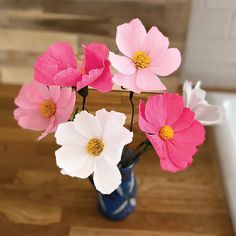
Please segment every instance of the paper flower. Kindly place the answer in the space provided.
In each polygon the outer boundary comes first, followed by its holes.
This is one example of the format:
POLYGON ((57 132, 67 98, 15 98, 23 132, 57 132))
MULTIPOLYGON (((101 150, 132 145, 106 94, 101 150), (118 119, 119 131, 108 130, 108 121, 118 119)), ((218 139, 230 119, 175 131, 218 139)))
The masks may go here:
POLYGON ((139 19, 135 19, 130 22, 117 26, 116 43, 119 49, 125 56, 116 55, 111 52, 109 57, 112 65, 119 73, 115 74, 113 78, 114 83, 129 89, 131 91, 138 93, 142 91, 161 90, 165 90, 166 88, 161 82, 157 76, 166 76, 174 72, 180 66, 181 60, 181 56, 179 50, 175 48, 169 48, 169 40, 159 31, 157 27, 152 27, 147 33, 142 23, 139 19))
POLYGON ((192 87, 192 83, 188 81, 185 81, 183 87, 183 94, 185 106, 190 108, 191 110, 195 112, 195 119, 196 119, 204 125, 212 125, 217 124, 221 122, 222 114, 222 110, 220 106, 208 104, 206 100, 206 92, 200 88, 201 83, 199 80, 193 89, 192 87))
POLYGON ((14 116, 18 123, 22 128, 34 130, 39 131, 44 131, 38 139, 39 140, 46 136, 49 133, 54 132, 59 124, 65 122, 69 119, 74 107, 76 98, 75 93, 71 88, 62 88, 62 89, 58 86, 50 86, 48 87, 44 85, 34 81, 22 87, 18 95, 15 100, 15 104, 19 107, 14 111, 14 116))
POLYGON ((158 155, 159 155, 161 168, 166 171, 175 172, 183 170, 191 164, 193 160, 192 157, 197 151, 196 146, 202 144, 204 140, 205 132, 204 128, 198 121, 194 119, 195 113, 188 108, 184 107, 183 98, 176 94, 166 93, 162 95, 149 96, 146 106, 143 101, 140 101, 139 108, 139 126, 141 130, 145 132, 148 139, 149 139, 158 155))
POLYGON ((108 59, 108 53, 109 51, 105 44, 94 43, 84 46, 84 55, 81 67, 77 66, 77 59, 70 45, 67 43, 60 42, 50 46, 47 51, 40 56, 37 60, 34 66, 34 79, 37 81, 46 85, 72 86, 77 87, 77 91, 88 85, 96 89, 101 92, 109 92, 112 88, 112 76, 110 70, 110 62, 108 59))
POLYGON ((59 125, 55 135, 57 143, 63 146, 56 151, 56 157, 57 165, 62 169, 62 173, 73 177, 86 178, 93 174, 94 183, 97 190, 104 194, 109 194, 118 188, 121 182, 121 175, 117 165, 121 159, 122 151, 124 146, 132 141, 133 133, 124 127, 126 117, 124 114, 112 111, 108 112, 104 109, 96 111, 96 117, 86 111, 83 111, 78 114, 73 122, 69 122, 59 125))

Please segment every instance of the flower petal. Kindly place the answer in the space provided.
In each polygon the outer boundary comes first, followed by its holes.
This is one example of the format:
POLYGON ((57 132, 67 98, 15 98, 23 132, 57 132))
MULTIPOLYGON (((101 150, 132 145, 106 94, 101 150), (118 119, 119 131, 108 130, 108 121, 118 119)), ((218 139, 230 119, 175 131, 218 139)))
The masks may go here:
POLYGON ((59 98, 61 93, 61 90, 60 86, 49 86, 48 88, 50 93, 51 99, 55 104, 59 98))
POLYGON ((198 104, 194 109, 195 115, 196 113, 195 119, 196 119, 204 125, 212 125, 220 123, 222 118, 222 110, 219 106, 215 105, 203 104, 198 104))
POLYGON ((165 76, 169 75, 178 69, 180 65, 181 61, 181 55, 178 49, 174 48, 169 48, 171 49, 167 49, 164 53, 160 53, 162 54, 156 56, 156 60, 151 59, 152 62, 155 62, 150 66, 150 70, 160 76, 165 76))
POLYGON ((163 49, 167 49, 169 45, 169 41, 168 38, 163 35, 158 29, 158 28, 153 26, 148 32, 144 43, 143 51, 144 51, 148 54, 150 54, 153 50, 162 51, 163 49))
POLYGON ((89 43, 91 44, 87 44, 86 47, 92 50, 96 53, 98 53, 101 57, 102 55, 103 60, 106 60, 108 58, 109 50, 105 44, 99 43, 89 43))
POLYGON ((182 170, 181 168, 176 165, 168 158, 164 159, 161 159, 160 162, 160 166, 162 170, 170 172, 175 173, 182 170))
POLYGON ((103 67, 99 69, 96 69, 90 70, 88 74, 84 74, 82 77, 82 79, 78 81, 76 85, 77 89, 77 91, 85 87, 90 85, 100 77, 104 71, 104 67, 103 67))
POLYGON ((137 72, 137 84, 140 89, 142 89, 142 91, 162 90, 166 90, 166 88, 155 74, 153 74, 148 68, 146 69, 139 69, 137 72))
POLYGON ((14 112, 14 116, 15 118, 18 122, 19 126, 23 127, 22 128, 34 130, 38 131, 45 130, 48 126, 50 121, 51 120, 43 117, 42 117, 39 111, 39 109, 33 110, 28 110, 21 108, 17 108, 14 112))
POLYGON ((84 179, 89 177, 94 171, 95 167, 96 159, 93 157, 88 156, 86 160, 82 166, 78 169, 72 172, 67 172, 67 174, 73 177, 76 177, 84 179))
POLYGON ((89 85, 94 88, 98 90, 99 92, 104 93, 108 92, 112 90, 113 83, 112 82, 112 75, 110 69, 110 63, 109 61, 105 61, 105 65, 104 69, 102 73, 96 80, 92 81, 89 85))
POLYGON ((122 153, 123 151, 124 145, 118 144, 109 144, 109 143, 105 145, 104 150, 102 154, 107 161, 112 165, 117 165, 121 160, 122 153))
POLYGON ((104 109, 101 109, 97 111, 96 112, 96 117, 98 120, 100 124, 103 129, 106 127, 107 122, 114 119, 117 122, 122 126, 125 124, 126 116, 125 114, 119 112, 113 111, 113 110, 109 112, 107 111, 103 108, 104 109))
POLYGON ((77 170, 84 165, 89 157, 87 153, 86 152, 86 148, 82 145, 77 145, 79 144, 75 145, 65 145, 58 149, 55 153, 56 157, 56 161, 57 165, 67 173, 73 172, 77 170))
POLYGON ((90 139, 91 138, 100 138, 102 135, 102 130, 101 126, 96 118, 91 114, 86 111, 83 111, 76 115, 76 116, 74 120, 74 126, 77 131, 83 136, 90 139))
POLYGON ((162 170, 175 173, 176 172, 181 170, 181 168, 174 163, 169 157, 169 155, 167 151, 167 147, 166 142, 163 142, 158 135, 152 135, 146 134, 147 137, 151 143, 159 157, 160 161, 160 166, 162 170))
POLYGON ((116 83, 116 84, 128 89, 130 91, 132 91, 136 93, 140 93, 141 91, 141 89, 137 86, 136 81, 137 74, 136 73, 131 75, 126 75, 119 73, 118 73, 114 75, 113 78, 114 83, 116 83))
POLYGON ((131 59, 125 56, 120 56, 115 54, 111 52, 110 51, 109 58, 113 67, 120 72, 127 75, 133 74, 135 73, 136 69, 135 65, 131 59))
POLYGON ((62 70, 55 75, 54 79, 54 83, 60 86, 76 86, 77 82, 78 81, 82 79, 82 76, 80 72, 76 69, 70 68, 66 68, 68 69, 62 70))
POLYGON ((87 139, 86 139, 82 136, 79 133, 74 127, 74 122, 67 122, 65 123, 59 124, 57 129, 55 133, 56 143, 60 145, 86 145, 87 139))
POLYGON ((76 58, 71 47, 68 43, 62 43, 57 43, 53 45, 50 46, 47 51, 38 58, 34 66, 34 79, 39 82, 48 85, 55 85, 54 78, 56 74, 65 69, 70 68, 76 69, 77 67, 77 63, 76 58))
POLYGON ((168 125, 172 126, 173 123, 176 122, 176 121, 182 113, 184 108, 183 97, 177 94, 166 93, 162 96, 164 96, 165 105, 166 115, 166 125, 168 125))
POLYGON ((183 111, 182 113, 176 121, 172 126, 172 127, 174 130, 174 132, 177 132, 185 129, 191 126, 194 121, 195 113, 188 108, 184 107, 183 111))
POLYGON ((146 136, 149 140, 154 148, 160 159, 165 159, 166 157, 167 156, 164 148, 163 145, 164 142, 162 141, 158 135, 154 135, 146 134, 146 136))
POLYGON ((192 157, 197 151, 196 146, 195 148, 195 143, 188 142, 188 143, 183 142, 179 142, 175 141, 173 142, 167 141, 167 148, 170 160, 172 160, 172 162, 183 170, 189 166, 192 162, 193 161, 192 157))
POLYGON ((103 194, 109 194, 111 193, 118 188, 121 183, 121 174, 117 166, 116 165, 112 165, 103 158, 98 158, 97 160, 96 158, 96 163, 94 173, 94 182, 96 189, 102 193, 103 194))
POLYGON ((55 115, 57 124, 63 123, 69 120, 70 117, 73 111, 75 105, 76 97, 75 92, 72 91, 71 88, 62 88, 62 92, 60 97, 56 105, 57 105, 57 109, 55 115), (68 90, 68 94, 71 96, 69 98, 65 92, 65 90, 68 90), (67 96, 62 96, 65 95, 67 96))
POLYGON ((148 133, 154 133, 154 130, 151 124, 150 125, 146 119, 145 112, 145 106, 144 102, 140 100, 139 105, 139 126, 142 131, 148 133))
POLYGON ((27 93, 27 97, 32 101, 36 102, 37 103, 41 103, 42 100, 50 100, 51 98, 51 96, 49 90, 47 86, 43 84, 41 84, 33 80, 28 85, 27 93))
POLYGON ((189 128, 176 132, 175 131, 174 138, 173 136, 174 141, 179 142, 183 142, 187 143, 189 142, 194 143, 197 145, 199 145, 203 143, 205 139, 205 130, 203 126, 199 122, 195 120, 189 128))
POLYGON ((116 120, 109 120, 106 124, 105 129, 104 127, 103 139, 106 146, 106 143, 111 144, 119 144, 124 146, 125 145, 131 142, 133 137, 133 132, 131 132, 127 129, 119 124, 116 120))
POLYGON ((19 93, 15 99, 15 104, 20 107, 26 109, 35 109, 39 108, 39 105, 42 100, 42 99, 39 98, 37 101, 33 101, 29 98, 28 94, 29 95, 30 86, 29 84, 27 85, 22 86, 19 92, 19 93))
POLYGON ((87 47, 85 44, 84 49, 84 69, 86 73, 89 73, 91 70, 100 69, 104 67, 104 61, 102 55, 96 52, 91 48, 87 45, 87 47))
POLYGON ((139 19, 133 19, 131 22, 120 25, 117 27, 116 42, 117 45, 120 51, 125 55, 129 57, 133 57, 134 52, 141 50, 147 33, 146 32, 145 28, 142 23, 139 19))
POLYGON ((55 116, 53 116, 49 118, 49 124, 47 128, 37 139, 39 141, 45 137, 50 133, 54 132, 56 130, 57 126, 56 122, 55 121, 55 116))
POLYGON ((145 116, 148 122, 157 130, 160 130, 158 129, 166 124, 166 116, 164 99, 164 95, 152 95, 154 96, 149 96, 146 104, 145 111, 145 116))

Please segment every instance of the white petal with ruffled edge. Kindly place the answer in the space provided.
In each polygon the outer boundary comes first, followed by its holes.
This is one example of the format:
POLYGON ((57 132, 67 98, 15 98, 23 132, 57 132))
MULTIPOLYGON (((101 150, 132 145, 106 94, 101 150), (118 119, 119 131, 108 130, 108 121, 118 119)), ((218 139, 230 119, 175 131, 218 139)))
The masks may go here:
POLYGON ((185 81, 183 87, 183 94, 185 105, 186 106, 190 108, 194 113, 195 111, 195 118, 204 125, 212 125, 217 124, 221 122, 222 118, 223 109, 220 106, 208 104, 207 100, 206 99, 206 92, 200 88, 201 83, 199 80, 197 84, 196 84, 194 88, 192 88, 192 83, 188 81, 185 81))
POLYGON ((74 126, 77 131, 83 136, 87 138, 90 138, 94 137, 98 138, 100 137, 102 133, 102 129, 96 117, 86 111, 83 111, 79 113, 81 114, 77 114, 74 120, 74 126))

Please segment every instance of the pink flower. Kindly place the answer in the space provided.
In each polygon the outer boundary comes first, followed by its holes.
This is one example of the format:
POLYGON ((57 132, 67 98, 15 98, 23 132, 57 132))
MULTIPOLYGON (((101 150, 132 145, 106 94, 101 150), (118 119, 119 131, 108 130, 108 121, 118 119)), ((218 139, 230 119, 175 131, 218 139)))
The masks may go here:
POLYGON ((14 111, 14 116, 18 123, 22 128, 34 130, 39 131, 44 131, 42 135, 37 139, 39 140, 46 136, 49 133, 54 132, 59 124, 68 121, 72 112, 74 108, 76 98, 75 93, 71 88, 60 88, 60 86, 50 86, 48 87, 37 82, 33 81, 30 83, 22 87, 18 95, 15 100, 15 104, 19 107, 14 111))
POLYGON ((48 50, 38 58, 34 66, 34 79, 37 81, 46 85, 74 86, 79 90, 84 87, 88 85, 96 89, 101 92, 109 92, 112 88, 112 76, 110 70, 110 62, 108 59, 108 55, 109 51, 106 45, 97 43, 92 43, 88 45, 84 46, 84 55, 81 67, 77 66, 77 59, 71 47, 68 43, 56 43, 48 48, 48 50))
POLYGON ((157 27, 152 27, 147 33, 142 23, 139 19, 135 19, 130 22, 123 24, 117 27, 116 42, 119 49, 125 56, 120 56, 110 52, 110 57, 109 57, 113 67, 117 69, 120 73, 115 74, 113 78, 114 83, 129 89, 131 91, 139 93, 142 91, 161 90, 165 90, 166 88, 157 77, 157 75, 162 76, 166 76, 174 72, 180 66, 181 60, 180 52, 175 48, 168 48, 169 44, 169 40, 159 31, 157 27))
POLYGON ((156 95, 148 97, 148 100, 145 106, 144 101, 140 101, 139 108, 139 126, 141 130, 145 132, 147 137, 152 144, 160 159, 161 168, 166 171, 175 172, 183 170, 191 164, 193 160, 192 157, 197 151, 196 145, 197 146, 203 143, 205 136, 205 131, 203 126, 198 121, 194 119, 195 113, 188 108, 184 107, 183 98, 176 94, 166 93, 162 95, 156 95))

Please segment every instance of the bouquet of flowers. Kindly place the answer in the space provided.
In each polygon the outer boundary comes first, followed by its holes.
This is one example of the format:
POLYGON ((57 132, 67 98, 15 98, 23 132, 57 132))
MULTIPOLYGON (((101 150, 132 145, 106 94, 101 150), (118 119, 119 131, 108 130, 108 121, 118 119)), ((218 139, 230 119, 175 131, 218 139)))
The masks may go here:
POLYGON ((88 178, 97 191, 98 206, 101 213, 106 217, 112 220, 124 219, 133 211, 136 203, 137 184, 133 169, 141 154, 151 147, 154 148, 160 160, 160 166, 162 170, 172 172, 182 171, 191 165, 198 146, 204 142, 205 132, 203 125, 209 125, 217 123, 220 119, 220 110, 218 106, 208 104, 205 99, 206 93, 200 87, 199 81, 193 89, 191 82, 185 81, 183 89, 183 96, 167 92, 165 85, 159 80, 158 76, 167 76, 177 70, 181 62, 181 56, 179 50, 175 48, 169 48, 169 40, 154 26, 147 32, 141 21, 138 18, 117 27, 116 40, 117 47, 123 55, 117 55, 110 51, 106 45, 101 43, 93 43, 83 46, 84 51, 82 62, 78 63, 77 57, 68 43, 62 42, 51 45, 46 52, 39 56, 34 66, 34 80, 28 84, 23 86, 15 100, 15 104, 19 107, 14 111, 14 116, 21 128, 43 131, 38 141, 50 133, 55 132, 56 143, 62 146, 55 152, 56 162, 63 175, 84 179, 88 178), (116 111, 108 111, 103 108, 91 115, 86 108, 86 100, 88 96, 88 85, 102 93, 108 93, 112 88, 113 82, 128 91, 132 109, 131 123, 129 130, 125 126, 126 115, 116 111), (128 148, 128 144, 132 142, 133 132, 134 105, 132 100, 134 93, 148 92, 157 91, 155 95, 148 96, 146 101, 139 101, 139 128, 145 133, 146 139, 137 146, 133 151, 128 148), (75 107, 77 93, 82 98, 82 108, 75 107), (110 67, 112 65, 118 72, 112 75, 110 67))

